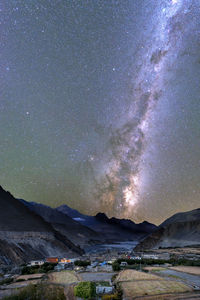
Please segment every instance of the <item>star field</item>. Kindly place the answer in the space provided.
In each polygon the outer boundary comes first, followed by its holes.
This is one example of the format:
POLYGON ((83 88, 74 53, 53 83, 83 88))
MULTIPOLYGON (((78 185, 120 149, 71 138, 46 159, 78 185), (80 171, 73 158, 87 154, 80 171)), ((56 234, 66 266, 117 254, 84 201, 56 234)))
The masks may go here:
POLYGON ((163 1, 139 0, 61 0, 49 1, 3 0, 0 7, 1 21, 1 53, 0 146, 0 184, 16 197, 49 205, 56 207, 64 203, 88 214, 94 214, 100 211, 105 212, 109 216, 126 217, 138 222, 145 220, 158 224, 176 212, 198 208, 200 201, 200 122, 200 59, 199 55, 200 35, 200 4, 198 0, 167 0, 163 1))

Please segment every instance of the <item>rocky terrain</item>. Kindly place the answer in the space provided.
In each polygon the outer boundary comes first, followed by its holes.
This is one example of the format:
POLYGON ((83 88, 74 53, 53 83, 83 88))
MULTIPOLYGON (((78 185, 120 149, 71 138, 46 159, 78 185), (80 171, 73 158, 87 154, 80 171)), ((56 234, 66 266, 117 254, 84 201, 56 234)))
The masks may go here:
POLYGON ((33 202, 29 202, 22 200, 20 200, 32 211, 43 217, 47 222, 51 223, 54 229, 57 230, 70 239, 74 243, 79 245, 83 248, 96 244, 103 243, 119 241, 133 240, 137 240, 143 237, 152 232, 156 229, 156 226, 147 222, 144 222, 140 224, 136 224, 130 220, 111 218, 109 219, 104 213, 99 213, 95 216, 88 216, 82 214, 76 210, 72 209, 66 205, 64 205, 55 209, 45 205, 33 202))
POLYGON ((20 200, 23 203, 32 211, 41 216, 46 221, 51 224, 54 229, 60 232, 69 239, 75 244, 79 245, 82 248, 86 247, 93 244, 102 243, 105 239, 103 235, 99 234, 90 228, 81 224, 73 219, 67 215, 58 210, 42 204, 20 200))
POLYGON ((134 250, 137 251, 141 251, 147 249, 154 249, 172 247, 182 247, 200 245, 200 209, 196 209, 188 212, 178 213, 174 215, 166 220, 159 226, 157 230, 141 241, 134 250))
POLYGON ((74 257, 83 254, 85 249, 90 246, 107 243, 112 243, 124 241, 137 241, 151 233, 156 229, 156 226, 147 222, 136 224, 129 220, 113 218, 108 218, 104 213, 99 213, 95 216, 90 216, 84 215, 72 209, 65 205, 55 209, 38 203, 15 199, 11 194, 0 187, 0 264, 18 264, 27 262, 33 259, 39 259, 51 256, 61 256, 74 257))
POLYGON ((39 259, 49 256, 62 255, 66 254, 71 257, 79 255, 83 253, 83 250, 76 246, 67 238, 55 229, 40 216, 31 211, 20 201, 16 199, 8 192, 7 192, 0 186, 0 264, 8 264, 15 263, 17 264, 29 261, 31 259, 39 259))

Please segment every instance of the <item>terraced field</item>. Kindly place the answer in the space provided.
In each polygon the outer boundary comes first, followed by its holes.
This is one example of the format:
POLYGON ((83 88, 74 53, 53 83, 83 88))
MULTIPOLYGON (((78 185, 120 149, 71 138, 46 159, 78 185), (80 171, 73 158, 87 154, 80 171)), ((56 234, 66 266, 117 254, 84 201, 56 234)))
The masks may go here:
POLYGON ((163 278, 155 275, 137 271, 135 270, 124 270, 119 273, 116 279, 116 282, 130 281, 147 280, 163 280, 163 278))
POLYGON ((194 266, 177 266, 175 267, 171 267, 170 269, 177 271, 183 272, 196 275, 200 275, 200 267, 194 266))
MULTIPOLYGON (((168 294, 176 294, 188 292, 193 292, 192 288, 186 285, 181 282, 174 280, 165 280, 165 278, 151 274, 146 273, 133 270, 124 270, 117 275, 116 281, 121 287, 124 293, 125 299, 134 299, 138 297, 168 294)), ((156 299, 161 299, 160 297, 156 299)))
POLYGON ((189 292, 193 290, 180 282, 168 280, 142 280, 140 281, 131 281, 123 282, 122 281, 121 286, 124 292, 126 299, 134 299, 134 297, 149 295, 169 294, 178 293, 189 292))
POLYGON ((79 281, 79 279, 77 275, 76 275, 74 271, 64 271, 60 272, 54 272, 49 274, 48 276, 49 280, 47 280, 51 283, 64 285, 68 285, 79 281))

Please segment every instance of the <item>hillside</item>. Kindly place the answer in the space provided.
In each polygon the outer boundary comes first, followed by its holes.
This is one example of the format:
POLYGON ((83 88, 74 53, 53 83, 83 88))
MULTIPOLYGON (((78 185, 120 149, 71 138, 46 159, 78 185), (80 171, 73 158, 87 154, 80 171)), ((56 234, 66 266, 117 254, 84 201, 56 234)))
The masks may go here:
POLYGON ((32 211, 41 216, 45 219, 44 220, 51 224, 54 229, 60 232, 65 236, 69 238, 74 244, 78 244, 79 245, 83 248, 89 245, 96 243, 102 242, 104 241, 104 237, 88 227, 83 225, 80 223, 72 219, 72 218, 58 210, 45 205, 33 202, 28 202, 23 200, 19 200, 23 203, 32 211))
POLYGON ((147 237, 141 242, 140 242, 134 250, 139 251, 147 249, 156 249, 160 247, 164 248, 171 247, 180 247, 196 245, 200 245, 200 209, 196 209, 188 212, 178 213, 174 215, 166 220, 159 226, 157 230, 147 237))
POLYGON ((72 257, 84 253, 81 249, 73 244, 70 240, 57 231, 40 216, 31 211, 20 201, 16 199, 8 192, 7 192, 0 186, 0 263, 4 264, 19 263, 27 262, 32 259, 43 258, 47 256, 68 255, 72 257))

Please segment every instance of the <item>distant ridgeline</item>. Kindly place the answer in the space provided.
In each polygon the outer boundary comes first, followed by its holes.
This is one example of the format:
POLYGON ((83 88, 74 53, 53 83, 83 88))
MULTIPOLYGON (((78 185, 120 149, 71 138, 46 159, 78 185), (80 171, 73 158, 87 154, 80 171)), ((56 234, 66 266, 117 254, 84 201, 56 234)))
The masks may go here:
POLYGON ((50 223, 46 222, 43 218, 32 211, 20 201, 16 199, 8 192, 4 191, 2 187, 0 187, 0 207, 1 205, 0 214, 0 264, 9 264, 14 263, 19 264, 34 259, 42 258, 48 256, 59 255, 63 255, 67 253, 69 257, 80 255, 84 252, 80 247, 76 246, 62 234, 54 229, 50 223))
POLYGON ((192 246, 200 245, 200 209, 196 209, 188 212, 178 213, 169 218, 160 225, 156 230, 137 245, 135 249, 136 251, 140 251, 148 249, 152 249, 172 247, 181 247, 192 246))
POLYGON ((114 218, 109 219, 105 214, 100 213, 95 216, 86 216, 66 206, 62 206, 56 209, 40 204, 17 199, 0 187, 0 204, 2 209, 0 209, 0 264, 20 264, 35 259, 40 259, 52 256, 76 257, 83 254, 85 248, 92 245, 96 245, 109 242, 137 240, 143 238, 155 230, 156 226, 147 222, 136 224, 129 220, 121 220, 114 218), (70 215, 70 211, 76 212, 76 217, 70 215), (66 208, 68 208, 68 214, 66 214, 66 208), (79 217, 79 221, 77 221, 77 214, 79 217))

